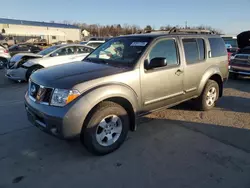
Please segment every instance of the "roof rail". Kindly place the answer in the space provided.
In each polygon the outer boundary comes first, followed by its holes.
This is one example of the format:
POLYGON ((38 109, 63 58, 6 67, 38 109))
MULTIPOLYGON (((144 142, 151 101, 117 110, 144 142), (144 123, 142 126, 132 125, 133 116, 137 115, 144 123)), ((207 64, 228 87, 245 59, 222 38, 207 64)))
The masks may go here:
POLYGON ((169 30, 149 30, 144 32, 147 33, 159 33, 174 34, 179 34, 181 33, 184 34, 182 33, 186 34, 184 33, 191 34, 215 34, 215 32, 210 30, 202 29, 181 29, 174 27, 169 30))

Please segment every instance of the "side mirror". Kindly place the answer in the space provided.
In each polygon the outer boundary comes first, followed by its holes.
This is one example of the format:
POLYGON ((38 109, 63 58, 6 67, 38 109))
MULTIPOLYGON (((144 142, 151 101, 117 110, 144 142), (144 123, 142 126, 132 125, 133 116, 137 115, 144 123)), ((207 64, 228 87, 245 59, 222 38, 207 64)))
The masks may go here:
POLYGON ((148 63, 150 64, 145 65, 145 67, 147 70, 151 69, 158 68, 162 67, 167 66, 167 62, 166 58, 160 57, 156 57, 158 58, 154 58, 148 63))
POLYGON ((55 57, 60 55, 57 53, 53 53, 49 56, 51 57, 55 57))

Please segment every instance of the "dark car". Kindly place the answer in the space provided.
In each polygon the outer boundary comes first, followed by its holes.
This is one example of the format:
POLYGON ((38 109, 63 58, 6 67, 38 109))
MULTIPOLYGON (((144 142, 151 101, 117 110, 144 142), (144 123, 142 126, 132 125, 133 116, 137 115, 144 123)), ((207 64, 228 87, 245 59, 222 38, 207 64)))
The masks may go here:
POLYGON ((10 47, 9 50, 10 55, 12 56, 18 53, 37 53, 41 51, 42 49, 39 47, 35 45, 29 44, 25 44, 26 43, 22 44, 17 44, 10 47))
POLYGON ((231 56, 231 61, 230 59, 229 67, 230 77, 234 79, 238 78, 239 75, 246 76, 250 76, 250 31, 246 31, 241 33, 237 36, 237 40, 239 49, 235 55, 233 56, 231 56))

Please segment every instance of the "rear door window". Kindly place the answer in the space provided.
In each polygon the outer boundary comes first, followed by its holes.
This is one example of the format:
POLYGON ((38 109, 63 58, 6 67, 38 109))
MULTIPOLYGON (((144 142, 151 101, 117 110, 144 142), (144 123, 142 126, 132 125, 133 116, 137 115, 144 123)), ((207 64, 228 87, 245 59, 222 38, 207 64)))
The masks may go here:
POLYGON ((210 38, 207 40, 209 40, 211 51, 211 57, 218 57, 225 56, 227 55, 227 51, 226 49, 224 40, 221 38, 210 38))
POLYGON ((199 38, 190 38, 188 39, 182 39, 183 43, 185 55, 186 60, 187 64, 193 64, 199 62, 203 62, 201 61, 205 60, 205 51, 206 53, 205 47, 205 43, 203 39, 199 38))
POLYGON ((80 46, 77 46, 76 48, 76 52, 77 54, 88 53, 92 52, 94 50, 92 48, 80 46))
POLYGON ((59 56, 68 55, 73 55, 75 53, 75 49, 74 46, 70 46, 72 47, 67 47, 60 49, 57 51, 56 52, 59 56))

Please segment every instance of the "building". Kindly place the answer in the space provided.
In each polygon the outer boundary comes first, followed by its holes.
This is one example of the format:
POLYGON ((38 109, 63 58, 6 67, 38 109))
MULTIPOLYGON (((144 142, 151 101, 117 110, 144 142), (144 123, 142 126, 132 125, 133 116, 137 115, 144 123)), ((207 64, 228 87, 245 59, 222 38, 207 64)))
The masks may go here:
POLYGON ((55 23, 41 22, 34 21, 18 20, 12 19, 0 18, 0 33, 2 33, 2 35, 8 36, 12 36, 16 38, 18 42, 25 42, 34 38, 35 39, 39 38, 40 39, 46 39, 47 43, 51 44, 52 43, 60 41, 65 41, 69 40, 76 41, 80 41, 81 37, 81 31, 79 27, 72 25, 55 23))
POLYGON ((82 32, 82 36, 85 37, 89 37, 90 36, 90 32, 84 29, 82 32))

